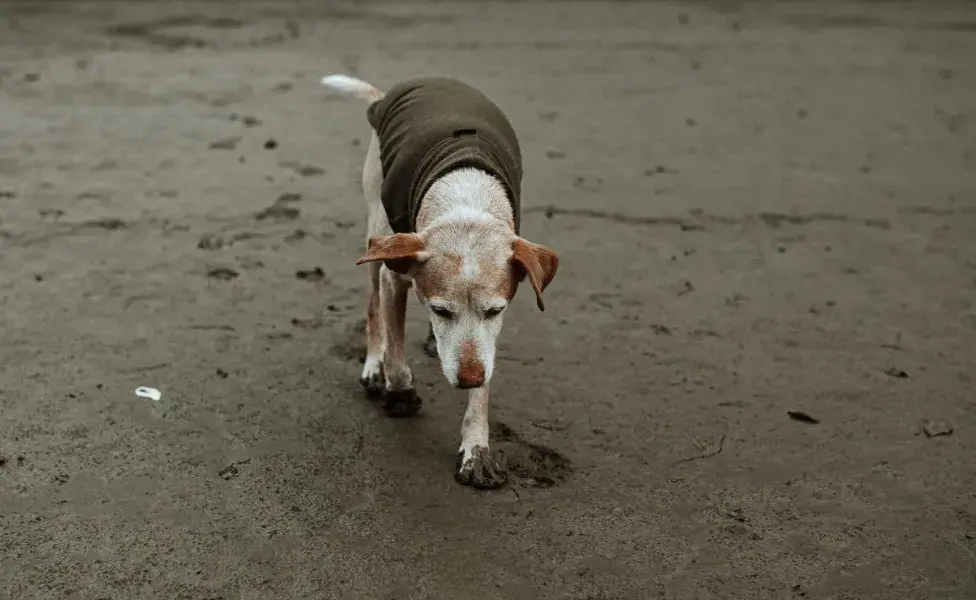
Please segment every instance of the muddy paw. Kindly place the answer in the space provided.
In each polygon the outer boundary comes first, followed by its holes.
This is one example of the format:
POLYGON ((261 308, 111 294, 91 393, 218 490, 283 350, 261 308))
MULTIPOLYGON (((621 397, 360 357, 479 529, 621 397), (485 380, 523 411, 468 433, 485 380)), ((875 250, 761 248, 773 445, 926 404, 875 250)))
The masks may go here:
POLYGON ((409 389, 400 391, 386 391, 384 395, 383 407, 388 416, 395 417, 409 417, 415 415, 420 409, 422 402, 415 389, 409 389))
POLYGON ((463 451, 459 453, 457 463, 457 470, 454 476, 458 483, 480 489, 495 489, 504 485, 507 481, 507 472, 503 465, 499 464, 486 447, 475 447, 470 456, 466 459, 463 451))
POLYGON ((423 345, 423 349, 426 355, 435 358, 439 357, 438 355, 436 339, 433 333, 432 329, 429 329, 427 337, 423 345))
POLYGON ((381 368, 374 370, 364 369, 359 381, 367 393, 370 397, 378 397, 383 395, 385 387, 385 378, 381 368))

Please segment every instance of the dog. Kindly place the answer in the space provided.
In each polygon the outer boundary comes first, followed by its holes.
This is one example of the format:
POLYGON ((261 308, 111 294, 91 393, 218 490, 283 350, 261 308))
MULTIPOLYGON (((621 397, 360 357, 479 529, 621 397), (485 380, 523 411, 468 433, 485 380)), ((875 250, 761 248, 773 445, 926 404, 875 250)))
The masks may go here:
POLYGON ((505 469, 489 454, 489 382, 494 372, 496 344, 506 310, 526 277, 535 292, 538 308, 544 311, 543 292, 555 277, 560 260, 556 252, 519 236, 522 165, 520 148, 514 130, 502 111, 482 92, 456 79, 441 77, 416 78, 400 82, 385 92, 364 81, 341 74, 322 78, 322 85, 368 102, 367 119, 373 129, 361 179, 368 210, 366 254, 355 263, 368 265, 370 284, 366 329, 367 353, 360 381, 368 393, 384 397, 384 408, 390 416, 411 416, 421 408, 404 350, 404 323, 408 288, 413 287, 421 304, 428 309, 430 322, 426 345, 428 353, 439 357, 444 376, 454 388, 468 390, 469 400, 463 420, 455 477, 459 483, 479 488, 496 488, 506 483, 505 469))

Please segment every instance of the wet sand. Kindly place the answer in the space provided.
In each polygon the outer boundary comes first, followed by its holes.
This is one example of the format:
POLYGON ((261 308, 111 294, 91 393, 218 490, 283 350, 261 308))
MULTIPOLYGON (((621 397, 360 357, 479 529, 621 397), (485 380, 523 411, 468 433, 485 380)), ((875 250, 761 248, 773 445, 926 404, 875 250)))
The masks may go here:
POLYGON ((976 14, 971 3, 515 2, 207 2, 3 2, 0 9, 0 598, 160 599, 359 598, 750 599, 966 599, 976 597, 976 122, 976 14), (364 209, 359 180, 368 132, 362 104, 330 95, 317 81, 332 72, 354 74, 383 87, 409 75, 455 74, 482 88, 508 112, 521 137, 525 163, 523 235, 560 251, 562 264, 541 314, 523 289, 506 321, 493 388, 493 437, 512 467, 510 486, 489 493, 461 487, 452 480, 465 394, 449 390, 435 362, 423 355, 424 315, 411 299, 408 350, 425 407, 419 419, 389 419, 359 389, 367 275, 353 264, 363 249, 364 209), (141 384, 162 390, 159 403, 133 395, 141 384))

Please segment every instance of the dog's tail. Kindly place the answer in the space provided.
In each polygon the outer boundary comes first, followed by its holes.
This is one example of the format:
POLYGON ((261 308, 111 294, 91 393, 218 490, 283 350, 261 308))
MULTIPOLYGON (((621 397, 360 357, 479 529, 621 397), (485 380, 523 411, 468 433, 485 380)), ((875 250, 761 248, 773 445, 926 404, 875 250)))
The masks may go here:
POLYGON ((344 75, 330 75, 322 78, 321 83, 326 86, 334 89, 346 95, 362 99, 371 103, 379 100, 383 98, 384 94, 383 92, 365 81, 344 75))

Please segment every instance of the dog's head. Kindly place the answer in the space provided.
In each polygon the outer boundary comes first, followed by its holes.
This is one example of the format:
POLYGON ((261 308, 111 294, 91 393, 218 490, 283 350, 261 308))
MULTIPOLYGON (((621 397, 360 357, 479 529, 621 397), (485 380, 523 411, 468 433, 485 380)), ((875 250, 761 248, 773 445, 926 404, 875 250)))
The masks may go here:
POLYGON ((494 364, 496 341, 501 329, 505 310, 515 295, 519 283, 527 277, 535 293, 539 309, 544 310, 543 291, 555 277, 559 261, 558 255, 550 249, 518 237, 509 229, 476 223, 452 223, 426 230, 423 235, 411 233, 372 237, 369 241, 367 254, 356 263, 382 261, 393 271, 412 278, 420 301, 428 308, 444 375, 453 386, 463 389, 476 388, 490 380, 494 364))

